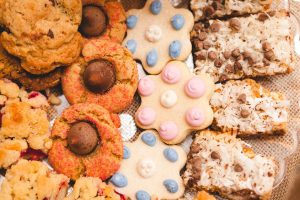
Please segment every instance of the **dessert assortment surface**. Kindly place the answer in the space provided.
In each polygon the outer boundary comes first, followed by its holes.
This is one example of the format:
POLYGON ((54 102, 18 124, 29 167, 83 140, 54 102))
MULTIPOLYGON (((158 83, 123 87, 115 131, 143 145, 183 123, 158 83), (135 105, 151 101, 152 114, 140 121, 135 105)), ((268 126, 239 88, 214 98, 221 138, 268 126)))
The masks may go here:
POLYGON ((273 140, 289 135, 290 100, 284 91, 269 90, 255 78, 266 79, 287 76, 295 70, 295 60, 292 29, 289 10, 283 9, 272 9, 272 1, 252 0, 241 1, 237 0, 190 0, 188 8, 179 7, 185 3, 169 0, 151 0, 128 3, 124 7, 119 1, 99 0, 1 0, 0 5, 0 172, 4 179, 0 185, 0 199, 49 200, 142 200, 175 199, 214 200, 221 197, 228 200, 270 199, 274 187, 283 169, 281 160, 273 154, 268 154, 250 145, 249 138, 254 141, 266 141, 269 149, 274 149, 273 140), (57 93, 61 92, 64 96, 56 97, 57 93))

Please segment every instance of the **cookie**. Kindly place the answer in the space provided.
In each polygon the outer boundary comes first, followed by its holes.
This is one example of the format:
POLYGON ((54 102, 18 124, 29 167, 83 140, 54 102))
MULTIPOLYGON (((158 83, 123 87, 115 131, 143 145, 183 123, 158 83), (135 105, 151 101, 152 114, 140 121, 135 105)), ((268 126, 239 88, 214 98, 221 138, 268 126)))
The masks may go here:
POLYGON ((272 0, 253 1, 251 0, 227 0, 223 1, 215 0, 191 0, 190 5, 191 9, 193 12, 195 16, 195 21, 214 18, 218 18, 228 16, 239 16, 247 14, 252 14, 260 12, 263 12, 269 9, 272 4, 272 0))
POLYGON ((226 199, 234 200, 239 199, 261 199, 269 199, 275 179, 275 175, 276 165, 273 159, 257 154, 255 154, 249 145, 229 133, 223 133, 206 130, 197 133, 191 146, 185 173, 184 171, 183 177, 185 185, 195 191, 204 190, 212 192, 217 192, 226 199))
POLYGON ((5 178, 1 186, 0 199, 7 200, 22 199, 26 200, 43 199, 53 199, 62 200, 65 196, 67 192, 69 179, 65 176, 60 174, 56 174, 55 172, 50 170, 46 165, 41 162, 37 161, 28 161, 22 159, 15 165, 8 169, 6 173, 5 178))
POLYGON ((102 106, 111 112, 117 113, 126 109, 132 102, 137 86, 138 79, 137 66, 130 53, 127 49, 118 44, 108 40, 100 39, 88 41, 84 47, 82 53, 85 59, 72 65, 66 69, 62 78, 62 86, 64 94, 70 104, 83 103, 94 103, 102 106))
POLYGON ((80 25, 79 30, 85 38, 106 38, 116 42, 121 43, 125 36, 127 27, 125 23, 126 19, 126 15, 123 7, 121 3, 115 1, 111 2, 100 0, 89 0, 87 1, 83 1, 83 8, 82 13, 83 11, 82 21, 80 25))
POLYGON ((80 33, 77 31, 81 21, 82 7, 81 0, 58 0, 54 1, 44 0, 40 1, 30 0, 7 0, 4 4, 0 11, 3 15, 1 22, 4 27, 8 30, 1 33, 1 42, 4 48, 11 54, 21 59, 21 66, 27 71, 33 74, 42 74, 47 73, 62 65, 69 65, 77 59, 80 53, 82 40, 80 33))
POLYGON ((73 187, 73 191, 63 200, 93 200, 102 199, 121 200, 126 198, 122 195, 118 194, 114 191, 114 187, 105 183, 101 181, 101 179, 93 177, 80 177, 80 178, 76 180, 75 184, 73 187))
POLYGON ((146 2, 146 0, 121 0, 121 2, 126 12, 127 11, 131 9, 140 9, 144 7, 146 2))
POLYGON ((46 74, 40 75, 34 75, 27 72, 21 67, 20 62, 18 59, 8 54, 3 48, 1 44, 0 45, 0 78, 7 78, 21 83, 23 87, 29 90, 33 90, 38 91, 47 89, 55 86, 59 84, 62 73, 62 69, 58 68, 46 74))
POLYGON ((210 103, 214 111, 214 117, 213 128, 222 132, 234 132, 241 136, 283 134, 287 132, 287 127, 289 111, 288 113, 289 102, 284 95, 278 92, 271 92, 253 80, 249 79, 244 80, 229 81, 225 84, 217 84, 213 95, 211 99, 210 103))
POLYGON ((208 193, 204 191, 200 191, 200 193, 199 191, 194 199, 195 200, 216 200, 216 198, 208 193))
POLYGON ((206 128, 212 123, 213 117, 213 112, 209 104, 209 101, 212 95, 214 87, 212 79, 207 74, 197 75, 190 72, 187 67, 186 64, 180 61, 172 61, 166 65, 161 74, 154 76, 155 75, 146 76, 139 81, 138 90, 142 102, 135 116, 135 120, 138 126, 144 129, 155 129, 158 131, 161 138, 166 144, 177 144, 181 142, 194 130, 198 130, 206 128))
POLYGON ((53 126, 51 135, 54 139, 52 148, 49 152, 48 159, 52 167, 59 173, 65 174, 67 176, 72 179, 77 179, 82 175, 101 178, 101 180, 105 180, 115 173, 119 168, 123 153, 122 141, 121 136, 113 122, 116 115, 110 113, 102 107, 96 104, 87 103, 85 104, 75 104, 63 111, 62 116, 56 119, 53 126))
POLYGON ((191 34, 194 47, 194 59, 196 67, 196 72, 201 73, 208 73, 213 77, 215 82, 223 82, 227 80, 238 79, 242 79, 247 77, 268 76, 279 74, 284 74, 293 71, 295 59, 293 47, 293 38, 291 32, 291 27, 289 13, 283 10, 281 11, 264 13, 226 20, 210 20, 207 24, 199 23, 195 24, 193 32, 191 34))
POLYGON ((137 9, 131 10, 127 12, 127 35, 123 43, 133 54, 134 58, 141 61, 145 70, 151 74, 159 74, 169 60, 185 60, 191 52, 192 48, 190 40, 190 32, 193 26, 193 15, 188 9, 174 9, 168 0, 148 0, 143 9, 135 10, 137 9))
POLYGON ((28 93, 24 90, 19 88, 18 85, 6 79, 0 79, 0 95, 1 117, 0 140, 0 150, 3 154, 0 157, 0 168, 6 168, 17 161, 22 156, 26 156, 26 150, 30 148, 46 154, 51 147, 52 141, 50 138, 50 130, 49 132, 50 124, 47 115, 48 102, 45 96, 37 92, 32 92, 28 93))
POLYGON ((124 143, 124 152, 122 164, 120 170, 110 178, 110 183, 114 185, 118 193, 124 194, 132 200, 168 199, 177 199, 183 195, 184 191, 183 181, 180 176, 180 171, 184 166, 186 162, 186 154, 180 146, 169 146, 160 141, 159 137, 155 131, 144 131, 134 143, 124 143))

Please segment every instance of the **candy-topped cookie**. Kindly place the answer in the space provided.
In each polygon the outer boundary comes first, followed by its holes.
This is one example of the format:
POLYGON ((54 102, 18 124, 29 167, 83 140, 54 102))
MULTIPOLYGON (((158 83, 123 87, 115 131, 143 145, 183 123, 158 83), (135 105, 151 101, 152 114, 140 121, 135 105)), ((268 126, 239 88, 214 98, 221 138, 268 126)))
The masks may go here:
POLYGON ((191 52, 192 49, 190 39, 190 32, 193 26, 193 15, 188 9, 177 9, 172 6, 168 0, 148 0, 143 9, 134 9, 127 12, 127 36, 123 43, 133 54, 134 58, 141 60, 144 68, 149 74, 159 74, 169 60, 185 60, 191 52))
POLYGON ((135 142, 132 143, 128 142, 124 144, 124 148, 123 161, 120 169, 109 181, 116 187, 116 191, 122 194, 124 194, 132 200, 168 199, 177 199, 183 195, 184 191, 183 181, 180 176, 180 171, 184 166, 187 160, 187 156, 183 149, 179 146, 173 145, 171 146, 167 145, 160 141, 159 137, 155 131, 144 131, 135 142))
POLYGON ((87 38, 101 37, 102 38, 108 38, 116 42, 121 43, 125 37, 126 31, 126 23, 125 25, 126 17, 125 10, 120 2, 114 1, 112 2, 104 0, 82 0, 83 7, 82 12, 82 20, 79 29, 83 36, 87 38))
POLYGON ((214 85, 212 80, 208 74, 195 75, 189 71, 185 63, 178 61, 172 61, 166 65, 161 74, 157 75, 152 75, 146 76, 139 81, 138 91, 141 96, 142 103, 135 116, 135 119, 138 126, 144 129, 156 129, 164 142, 170 144, 177 144, 181 142, 194 130, 199 130, 207 127, 212 123, 213 117, 213 112, 209 104, 209 101, 213 93, 214 85))

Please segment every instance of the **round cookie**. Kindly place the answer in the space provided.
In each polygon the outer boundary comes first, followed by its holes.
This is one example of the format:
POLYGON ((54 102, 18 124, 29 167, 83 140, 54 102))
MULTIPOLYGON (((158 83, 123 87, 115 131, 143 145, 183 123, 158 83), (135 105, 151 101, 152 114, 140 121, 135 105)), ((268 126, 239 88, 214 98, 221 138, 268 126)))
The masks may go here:
POLYGON ((84 57, 84 61, 82 58, 79 62, 72 65, 66 69, 62 78, 62 85, 64 94, 70 104, 83 103, 94 103, 102 106, 111 112, 117 113, 126 109, 131 103, 133 99, 137 86, 138 79, 137 66, 130 53, 128 50, 117 43, 103 39, 95 39, 87 42, 84 47, 82 53, 84 57), (98 63, 94 70, 99 72, 97 73, 90 73, 90 75, 95 74, 84 79, 84 75, 87 68, 94 64, 94 61, 98 63), (108 65, 112 65, 114 72, 107 72, 108 65), (87 87, 93 85, 99 86, 98 91, 95 91, 95 88, 87 87), (103 71, 111 77, 110 79, 103 75, 103 71), (85 82, 92 82, 86 85, 85 82), (105 77, 106 82, 102 82, 105 77), (93 77, 99 74, 98 77, 93 77), (92 80, 94 81, 89 81, 88 79, 92 80))
POLYGON ((82 0, 83 8, 83 12, 82 21, 79 30, 85 38, 106 38, 116 42, 121 43, 125 36, 127 27, 125 22, 126 20, 126 15, 123 7, 121 3, 114 1, 110 2, 105 0, 82 0))
POLYGON ((112 176, 110 183, 114 185, 118 193, 124 194, 133 200, 158 199, 177 199, 183 195, 184 191, 184 187, 183 182, 180 176, 180 171, 184 166, 187 160, 187 156, 183 149, 179 146, 173 145, 171 146, 167 145, 160 141, 159 137, 155 131, 143 131, 136 141, 131 143, 129 142, 124 143, 124 154, 121 167, 117 173, 112 176))
POLYGON ((164 68, 161 74, 157 75, 152 75, 146 76, 139 81, 138 90, 142 102, 135 116, 135 120, 138 126, 144 129, 156 129, 164 142, 168 144, 177 144, 182 142, 192 131, 206 128, 213 122, 213 112, 209 104, 209 101, 212 95, 214 87, 214 83, 210 76, 206 74, 196 75, 190 72, 186 64, 180 61, 170 61, 164 68))
POLYGON ((141 61, 145 70, 150 74, 156 74, 160 73, 163 67, 171 60, 177 60, 184 61, 190 55, 192 48, 190 40, 190 33, 193 27, 193 21, 194 21, 192 13, 186 9, 177 9, 172 6, 168 0, 148 0, 143 9, 135 9, 127 11, 127 35, 123 43, 132 53, 134 58, 141 61))
POLYGON ((27 72, 21 67, 20 62, 19 60, 11 55, 8 54, 3 48, 1 44, 0 45, 0 78, 6 78, 14 80, 21 83, 25 89, 38 91, 53 87, 59 84, 62 73, 62 69, 58 68, 46 74, 40 75, 34 75, 27 72))
POLYGON ((76 104, 63 111, 62 116, 56 119, 53 126, 51 135, 54 138, 53 145, 49 152, 48 157, 49 162, 56 171, 65 175, 72 179, 77 179, 83 175, 100 178, 101 180, 105 180, 115 173, 119 169, 121 160, 123 155, 123 148, 121 136, 114 123, 116 116, 115 114, 111 114, 104 108, 95 104, 90 103, 86 104, 76 104), (95 145, 93 133, 85 134, 83 132, 88 129, 95 129, 91 132, 97 132, 98 139, 95 145), (83 122, 89 126, 76 130, 75 125, 83 122), (90 143, 92 146, 88 147, 90 143))
POLYGON ((33 0, 6 0, 1 9, 3 15, 1 21, 3 26, 8 30, 1 33, 1 42, 4 48, 11 54, 21 59, 21 66, 27 71, 33 74, 42 74, 47 73, 63 65, 68 65, 74 62, 80 54, 82 43, 82 38, 78 30, 79 25, 81 21, 82 9, 81 0, 55 0, 57 1, 41 0, 37 1, 33 0))

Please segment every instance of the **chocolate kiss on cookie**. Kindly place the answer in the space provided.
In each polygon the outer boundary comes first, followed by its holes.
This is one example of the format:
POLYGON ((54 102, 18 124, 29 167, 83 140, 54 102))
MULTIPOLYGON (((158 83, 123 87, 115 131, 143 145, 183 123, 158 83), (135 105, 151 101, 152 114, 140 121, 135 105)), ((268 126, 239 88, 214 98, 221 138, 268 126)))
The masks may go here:
POLYGON ((94 37, 99 36, 106 30, 107 24, 107 18, 105 13, 101 7, 93 5, 88 5, 83 7, 82 21, 80 27, 79 26, 79 31, 86 37, 94 37))
POLYGON ((106 60, 100 59, 93 61, 89 63, 84 72, 83 77, 84 83, 85 85, 90 91, 95 92, 103 93, 107 91, 115 84, 116 80, 116 76, 115 69, 114 65, 110 62, 106 60))
POLYGON ((73 125, 72 125, 69 131, 68 135, 67 140, 70 150, 76 154, 81 155, 85 155, 91 153, 96 147, 98 143, 98 134, 95 128, 90 124, 86 122, 79 122, 73 125))

